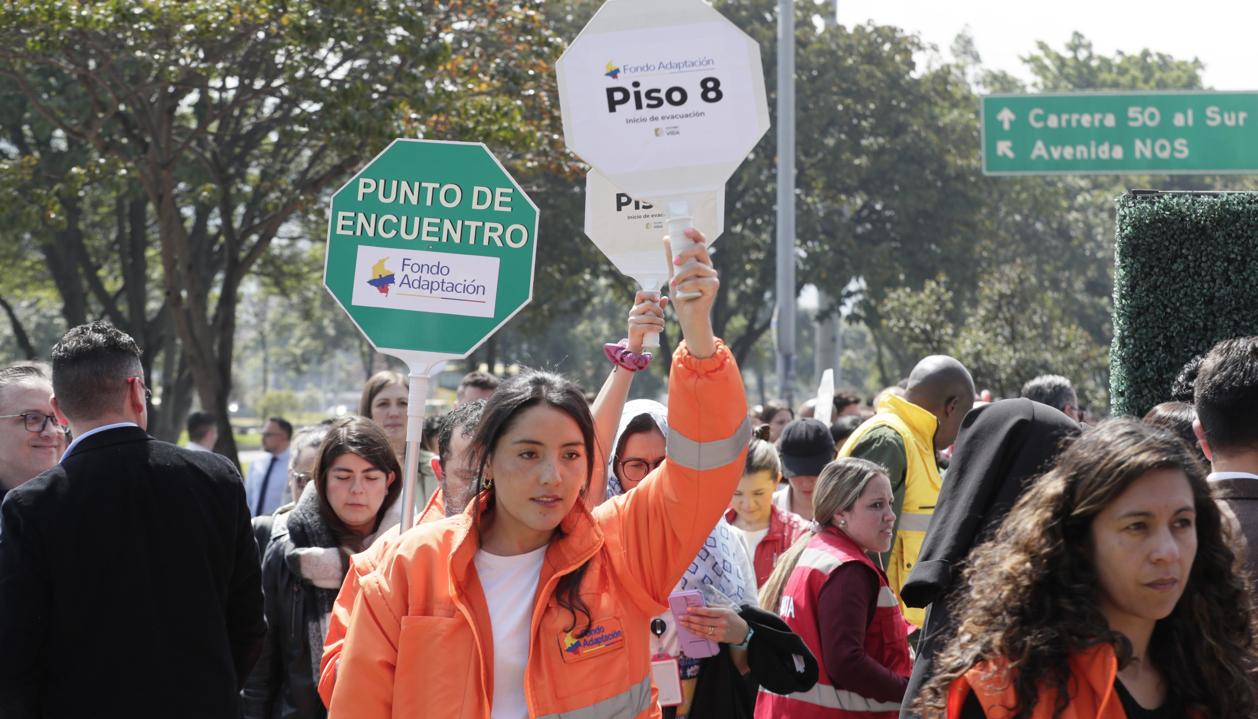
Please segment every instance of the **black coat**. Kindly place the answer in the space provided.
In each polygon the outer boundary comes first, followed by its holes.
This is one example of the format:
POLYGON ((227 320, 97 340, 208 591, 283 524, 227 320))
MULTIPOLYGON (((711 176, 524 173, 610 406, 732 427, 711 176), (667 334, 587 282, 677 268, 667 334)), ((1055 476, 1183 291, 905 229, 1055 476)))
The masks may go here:
POLYGON ((327 618, 339 590, 315 587, 302 573, 297 549, 319 548, 337 555, 341 580, 348 570, 348 558, 336 545, 331 531, 320 514, 317 492, 307 491, 290 511, 272 514, 272 529, 263 560, 263 583, 268 629, 263 651, 246 684, 243 694, 243 719, 323 719, 327 712, 317 692, 319 662, 322 655, 322 639, 326 634, 327 618))
POLYGON ((901 710, 902 719, 915 716, 909 709, 932 672, 934 655, 943 648, 939 643, 951 630, 954 595, 962 581, 961 567, 972 549, 994 533, 1027 485, 1027 481, 1050 468, 1064 439, 1079 432, 1079 425, 1054 408, 1026 399, 1003 400, 975 409, 966 416, 916 565, 901 591, 902 600, 910 607, 930 607, 917 647, 917 655, 901 710))
POLYGON ((259 651, 264 633, 259 565, 240 473, 225 458, 211 453, 190 451, 154 439, 138 428, 126 426, 86 437, 61 464, 9 493, 4 502, 0 554, 0 716, 10 719, 33 717, 92 717, 233 719, 239 712, 239 690, 259 651))

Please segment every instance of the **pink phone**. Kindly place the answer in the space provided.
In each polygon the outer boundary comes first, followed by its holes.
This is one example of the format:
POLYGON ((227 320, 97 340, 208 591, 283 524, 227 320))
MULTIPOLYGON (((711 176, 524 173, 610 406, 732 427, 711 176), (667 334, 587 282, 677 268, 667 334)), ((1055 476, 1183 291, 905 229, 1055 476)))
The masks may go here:
POLYGON ((695 659, 713 656, 719 652, 719 645, 710 639, 690 632, 676 620, 686 615, 687 609, 691 607, 705 607, 705 602, 701 593, 695 590, 686 590, 672 593, 669 597, 669 606, 675 620, 674 624, 681 649, 686 656, 695 659))

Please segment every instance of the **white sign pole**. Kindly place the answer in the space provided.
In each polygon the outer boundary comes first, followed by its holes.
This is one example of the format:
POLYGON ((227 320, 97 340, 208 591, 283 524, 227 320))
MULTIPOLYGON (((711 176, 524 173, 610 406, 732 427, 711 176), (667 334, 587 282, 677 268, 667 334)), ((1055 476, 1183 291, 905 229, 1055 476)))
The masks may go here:
POLYGON ((401 498, 402 506, 401 531, 405 531, 414 525, 416 497, 415 489, 419 475, 419 458, 423 436, 423 426, 426 415, 426 401, 431 380, 452 356, 435 353, 398 351, 387 353, 405 362, 409 370, 409 385, 404 470, 401 498))
POLYGON ((405 531, 412 526, 415 512, 414 490, 419 474, 418 466, 426 408, 426 400, 428 388, 428 376, 418 372, 412 367, 409 377, 408 417, 406 435, 404 481, 401 498, 402 506, 401 531, 405 531))
MULTIPOLYGON (((693 243, 685 235, 685 230, 693 228, 693 218, 690 213, 689 201, 684 200, 667 201, 668 217, 667 223, 672 253, 674 258, 678 256, 693 243)), ((699 297, 701 293, 687 293, 674 290, 673 295, 675 299, 689 300, 699 297)), ((658 337, 656 344, 658 347, 658 337)))
POLYGON ((832 369, 826 369, 823 373, 816 397, 816 403, 814 417, 827 425, 831 424, 834 404, 834 374, 832 369))

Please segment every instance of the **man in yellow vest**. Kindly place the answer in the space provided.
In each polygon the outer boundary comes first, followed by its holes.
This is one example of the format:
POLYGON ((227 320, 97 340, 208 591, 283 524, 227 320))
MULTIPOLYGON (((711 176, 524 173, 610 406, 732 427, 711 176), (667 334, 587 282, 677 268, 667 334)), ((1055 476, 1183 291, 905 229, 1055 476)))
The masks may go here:
MULTIPOLYGON (((950 446, 955 440, 964 417, 974 405, 975 389, 970 372, 953 357, 937 355, 922 359, 911 371, 904 397, 889 393, 880 401, 877 414, 858 427, 839 451, 839 456, 853 456, 870 460, 887 467, 893 490, 896 516, 896 535, 890 552, 882 557, 890 585, 897 595, 915 563, 941 488, 941 478, 936 459, 936 452, 950 446)), ((901 601, 901 609, 908 621, 920 628, 924 622, 924 610, 905 607, 901 601)))

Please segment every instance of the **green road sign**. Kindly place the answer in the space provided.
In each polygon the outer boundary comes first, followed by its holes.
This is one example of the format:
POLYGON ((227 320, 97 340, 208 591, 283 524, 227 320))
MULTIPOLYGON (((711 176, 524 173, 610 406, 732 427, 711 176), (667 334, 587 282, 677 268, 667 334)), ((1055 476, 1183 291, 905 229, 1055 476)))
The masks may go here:
POLYGON ((325 286, 377 350, 407 359, 417 356, 465 357, 531 300, 538 214, 536 206, 483 144, 397 139, 332 196, 324 279, 325 286))
POLYGON ((1029 95, 995 95, 982 97, 983 159, 985 175, 1147 173, 1164 174, 1217 174, 1258 172, 1258 92, 1180 92, 1140 93, 1100 92, 1094 93, 1029 95))

